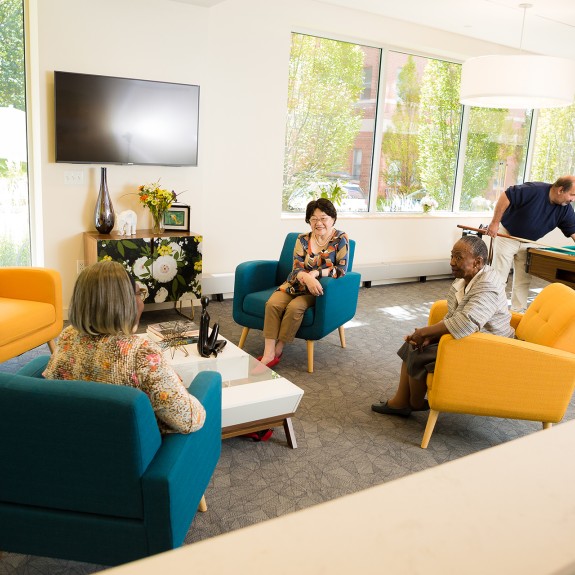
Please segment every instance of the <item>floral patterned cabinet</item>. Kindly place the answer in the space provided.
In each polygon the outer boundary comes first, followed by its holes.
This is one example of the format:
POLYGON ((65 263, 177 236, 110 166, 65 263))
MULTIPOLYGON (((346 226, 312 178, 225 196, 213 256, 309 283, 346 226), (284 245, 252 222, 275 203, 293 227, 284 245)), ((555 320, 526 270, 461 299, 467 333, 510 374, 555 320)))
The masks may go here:
POLYGON ((133 236, 121 236, 116 233, 104 234, 84 232, 84 250, 87 265, 106 259, 120 262, 135 280, 138 286, 146 291, 145 303, 159 303, 169 301, 184 303, 201 296, 202 252, 202 236, 191 232, 168 231, 157 235, 150 230, 140 230, 133 236))

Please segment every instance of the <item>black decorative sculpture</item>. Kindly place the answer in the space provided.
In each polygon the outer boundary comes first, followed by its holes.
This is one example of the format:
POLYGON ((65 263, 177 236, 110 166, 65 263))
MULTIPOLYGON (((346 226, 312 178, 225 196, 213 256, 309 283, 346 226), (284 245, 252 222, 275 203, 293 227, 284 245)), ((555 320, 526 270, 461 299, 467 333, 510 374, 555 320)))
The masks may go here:
POLYGON ((210 316, 207 310, 209 299, 206 295, 201 298, 202 310, 200 322, 199 337, 197 345, 198 353, 203 357, 217 356, 223 349, 228 341, 225 340, 217 340, 219 332, 219 324, 215 323, 210 334, 209 331, 210 316))

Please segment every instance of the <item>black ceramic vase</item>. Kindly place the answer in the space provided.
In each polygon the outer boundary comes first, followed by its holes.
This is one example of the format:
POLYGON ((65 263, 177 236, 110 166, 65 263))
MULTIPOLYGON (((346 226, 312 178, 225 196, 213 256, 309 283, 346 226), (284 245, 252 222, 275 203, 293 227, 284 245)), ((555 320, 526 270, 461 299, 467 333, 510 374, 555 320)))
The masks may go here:
POLYGON ((111 199, 109 193, 107 183, 107 168, 103 167, 101 169, 101 179, 99 192, 94 213, 94 220, 97 231, 102 234, 107 234, 111 232, 114 226, 115 216, 111 199))

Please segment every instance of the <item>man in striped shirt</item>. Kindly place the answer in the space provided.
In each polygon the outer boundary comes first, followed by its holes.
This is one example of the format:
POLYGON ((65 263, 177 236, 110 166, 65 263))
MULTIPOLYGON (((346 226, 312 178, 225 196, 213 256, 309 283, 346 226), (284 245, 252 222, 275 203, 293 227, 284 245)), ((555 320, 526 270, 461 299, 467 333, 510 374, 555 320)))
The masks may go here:
POLYGON ((440 322, 421 328, 417 328, 412 334, 405 337, 405 342, 397 352, 403 361, 401 369, 399 386, 393 398, 372 405, 372 410, 382 414, 408 417, 412 411, 428 411, 429 406, 425 397, 427 390, 426 380, 427 374, 434 371, 435 361, 439 340, 444 334, 449 334, 458 339, 480 331, 506 337, 514 337, 514 331, 510 324, 511 315, 508 309, 505 289, 496 270, 485 263, 488 256, 486 244, 480 236, 465 236, 458 240, 452 249, 450 263, 453 275, 456 279, 451 286, 447 296, 448 312, 440 322))

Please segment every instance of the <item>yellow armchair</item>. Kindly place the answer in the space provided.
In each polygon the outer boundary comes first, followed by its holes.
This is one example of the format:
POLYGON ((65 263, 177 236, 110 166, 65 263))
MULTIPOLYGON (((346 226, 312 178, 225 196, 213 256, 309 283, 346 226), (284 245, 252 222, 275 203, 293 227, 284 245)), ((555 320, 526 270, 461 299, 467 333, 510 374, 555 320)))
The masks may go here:
POLYGON ((54 351, 54 340, 62 330, 63 324, 62 295, 61 279, 57 271, 44 268, 16 267, 0 267, 0 363, 45 343, 49 345, 51 351, 54 351))
MULTIPOLYGON (((532 303, 525 314, 513 313, 511 321, 516 330, 516 339, 506 338, 480 332, 458 340, 449 335, 443 336, 440 341, 434 373, 427 376, 430 411, 421 447, 426 449, 440 412, 449 412, 537 421, 541 421, 545 429, 562 419, 569 404, 575 385, 575 291, 563 284, 553 283, 545 287, 532 303)), ((447 310, 446 302, 440 300, 431 307, 429 324, 439 322, 447 310)))

